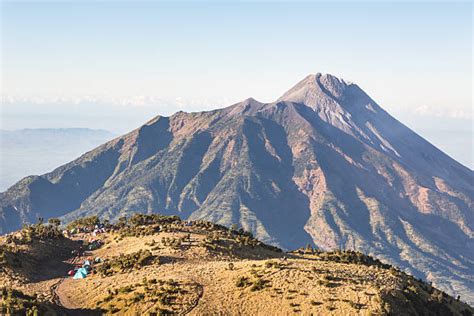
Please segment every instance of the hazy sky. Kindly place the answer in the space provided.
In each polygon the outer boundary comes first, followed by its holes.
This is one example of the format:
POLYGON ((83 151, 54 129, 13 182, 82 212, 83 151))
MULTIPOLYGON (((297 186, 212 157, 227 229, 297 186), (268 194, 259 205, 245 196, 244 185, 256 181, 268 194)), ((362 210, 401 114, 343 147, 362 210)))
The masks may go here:
MULTIPOLYGON (((186 2, 172 3, 159 2, 65 1, 43 2, 3 1, 1 21, 2 128, 45 127, 96 127, 121 132, 131 129, 156 114, 169 114, 178 110, 199 110, 229 105, 251 96, 261 101, 272 101, 309 73, 323 72, 332 74, 357 83, 383 107, 416 130, 431 128, 439 133, 440 128, 463 131, 468 142, 462 148, 465 157, 472 156, 472 12, 471 2, 268 2, 249 3, 186 2), (440 127, 446 117, 450 123, 440 127)), ((430 136, 432 141, 439 145, 440 138, 430 136)))

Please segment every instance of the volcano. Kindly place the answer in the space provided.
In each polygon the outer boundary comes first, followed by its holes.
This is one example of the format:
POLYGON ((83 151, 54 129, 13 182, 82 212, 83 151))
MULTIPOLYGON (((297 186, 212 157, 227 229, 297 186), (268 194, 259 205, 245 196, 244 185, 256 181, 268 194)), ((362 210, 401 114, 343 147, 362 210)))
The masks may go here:
POLYGON ((357 85, 327 74, 313 74, 304 78, 275 102, 261 103, 251 98, 223 109, 194 113, 178 112, 169 117, 157 116, 137 129, 102 145, 71 162, 43 175, 24 178, 0 195, 0 232, 5 233, 18 229, 23 223, 36 222, 37 218, 61 217, 65 221, 94 214, 112 220, 137 212, 178 215, 183 218, 207 220, 228 226, 235 224, 251 232, 262 241, 290 250, 310 243, 322 249, 355 249, 376 256, 434 284, 452 295, 460 295, 469 302, 474 302, 474 238, 473 172, 445 154, 387 113, 357 85))

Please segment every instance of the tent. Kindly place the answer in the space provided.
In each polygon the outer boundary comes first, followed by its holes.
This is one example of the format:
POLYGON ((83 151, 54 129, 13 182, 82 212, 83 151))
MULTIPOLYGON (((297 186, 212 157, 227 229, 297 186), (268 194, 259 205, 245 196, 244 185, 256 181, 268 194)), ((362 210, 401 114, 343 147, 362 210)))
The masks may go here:
POLYGON ((87 270, 85 268, 81 268, 79 269, 78 269, 73 278, 74 279, 81 279, 86 278, 87 274, 87 270))

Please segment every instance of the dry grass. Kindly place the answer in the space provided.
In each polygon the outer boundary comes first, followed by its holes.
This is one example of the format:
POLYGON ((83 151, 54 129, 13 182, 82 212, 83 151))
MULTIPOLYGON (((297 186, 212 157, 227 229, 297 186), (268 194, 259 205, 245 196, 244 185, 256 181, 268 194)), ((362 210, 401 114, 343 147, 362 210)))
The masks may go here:
MULTIPOLYGON (((400 311, 405 307, 401 302, 412 294, 412 299, 435 297, 452 311, 459 314, 468 307, 456 301, 445 302, 442 294, 433 290, 421 287, 415 280, 398 271, 376 264, 367 264, 359 255, 349 254, 333 261, 334 254, 291 254, 283 261, 282 253, 249 240, 244 241, 224 231, 207 231, 202 227, 178 226, 143 236, 125 236, 118 231, 98 236, 105 242, 104 246, 89 253, 94 257, 100 257, 109 262, 122 258, 135 258, 137 253, 149 253, 153 259, 144 264, 131 264, 127 269, 117 269, 106 275, 97 273, 80 280, 66 279, 60 283, 56 291, 59 296, 61 304, 67 308, 101 309, 107 313, 121 315, 155 313, 189 313, 195 315, 228 314, 257 315, 319 314, 332 315, 369 315, 400 311), (351 258, 358 262, 350 264, 351 258)), ((37 293, 45 300, 52 299, 48 294, 50 288, 60 278, 51 278, 46 280, 33 282, 28 281, 16 282, 15 287, 29 294, 37 293)))

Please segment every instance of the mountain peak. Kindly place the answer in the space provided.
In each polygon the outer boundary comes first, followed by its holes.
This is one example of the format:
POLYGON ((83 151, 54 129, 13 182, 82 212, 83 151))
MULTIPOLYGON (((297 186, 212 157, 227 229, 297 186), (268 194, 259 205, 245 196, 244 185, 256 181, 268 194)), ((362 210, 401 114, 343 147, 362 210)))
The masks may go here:
POLYGON ((344 80, 330 74, 325 74, 318 73, 314 74, 311 74, 307 76, 284 94, 278 101, 288 101, 307 104, 306 105, 313 107, 317 106, 321 102, 328 98, 333 99, 337 101, 343 98, 348 87, 352 85, 344 80))

